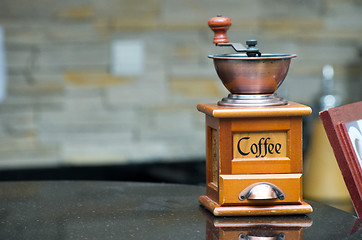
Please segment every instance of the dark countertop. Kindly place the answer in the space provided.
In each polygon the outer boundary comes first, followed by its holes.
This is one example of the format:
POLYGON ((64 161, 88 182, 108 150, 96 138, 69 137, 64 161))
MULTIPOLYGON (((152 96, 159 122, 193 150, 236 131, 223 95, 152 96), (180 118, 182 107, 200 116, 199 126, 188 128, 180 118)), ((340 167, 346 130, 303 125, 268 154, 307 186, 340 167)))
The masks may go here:
POLYGON ((0 182, 0 239, 189 239, 222 239, 228 231, 255 232, 270 234, 270 230, 286 231, 290 228, 302 232, 303 239, 362 239, 362 233, 361 229, 351 235, 353 227, 356 223, 356 216, 322 204, 310 202, 314 209, 313 213, 307 215, 295 216, 220 218, 215 218, 200 206, 197 198, 205 193, 205 187, 198 186, 166 184, 95 181, 40 181, 36 182, 0 182))

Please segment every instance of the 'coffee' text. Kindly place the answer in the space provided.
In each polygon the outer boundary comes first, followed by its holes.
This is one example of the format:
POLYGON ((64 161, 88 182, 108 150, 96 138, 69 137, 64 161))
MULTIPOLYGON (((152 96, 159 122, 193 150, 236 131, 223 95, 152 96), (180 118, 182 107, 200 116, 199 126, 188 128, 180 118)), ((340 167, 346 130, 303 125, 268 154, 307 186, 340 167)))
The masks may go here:
POLYGON ((250 148, 248 144, 246 148, 247 149, 241 149, 242 141, 247 141, 251 138, 249 137, 243 137, 238 141, 237 148, 239 153, 244 156, 248 156, 250 153, 254 154, 256 158, 261 157, 266 157, 268 153, 269 154, 280 154, 282 145, 279 143, 274 144, 267 141, 271 141, 269 137, 265 138, 264 137, 260 138, 258 143, 254 143, 250 145, 250 148))

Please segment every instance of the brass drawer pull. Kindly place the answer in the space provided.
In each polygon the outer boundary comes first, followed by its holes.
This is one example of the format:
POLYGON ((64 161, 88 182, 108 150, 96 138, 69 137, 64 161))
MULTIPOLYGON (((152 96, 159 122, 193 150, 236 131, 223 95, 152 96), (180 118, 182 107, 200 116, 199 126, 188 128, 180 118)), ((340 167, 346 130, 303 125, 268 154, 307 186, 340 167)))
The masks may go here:
POLYGON ((283 200, 285 199, 285 195, 281 189, 274 185, 269 183, 257 183, 251 185, 246 188, 240 193, 238 198, 242 201, 246 199, 251 200, 262 200, 277 199, 283 200))

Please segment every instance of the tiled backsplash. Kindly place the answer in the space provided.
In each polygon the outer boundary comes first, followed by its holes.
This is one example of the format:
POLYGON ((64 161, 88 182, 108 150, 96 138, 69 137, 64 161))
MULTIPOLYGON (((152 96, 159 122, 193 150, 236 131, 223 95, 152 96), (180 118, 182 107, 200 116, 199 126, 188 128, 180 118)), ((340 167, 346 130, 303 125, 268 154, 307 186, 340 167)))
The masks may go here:
POLYGON ((227 49, 216 49, 212 43, 212 33, 207 24, 207 20, 219 13, 232 18, 233 24, 229 31, 229 38, 234 42, 255 38, 259 40, 259 48, 262 52, 283 53, 293 53, 299 55, 292 62, 289 73, 279 92, 290 100, 312 105, 321 92, 321 72, 324 64, 332 64, 335 69, 336 92, 344 98, 346 102, 360 100, 362 95, 361 89, 362 3, 353 0, 279 1, 258 0, 238 1, 151 0, 145 1, 115 0, 18 1, 2 0, 0 4, 0 25, 4 28, 8 75, 7 98, 0 105, 0 168, 17 168, 47 166, 115 164, 151 161, 180 161, 205 157, 204 115, 196 110, 196 103, 215 102, 228 94, 216 74, 211 60, 206 55, 227 49), (131 74, 116 76, 111 74, 112 57, 111 46, 114 41, 136 41, 143 46, 138 54, 144 57, 141 69, 131 74))

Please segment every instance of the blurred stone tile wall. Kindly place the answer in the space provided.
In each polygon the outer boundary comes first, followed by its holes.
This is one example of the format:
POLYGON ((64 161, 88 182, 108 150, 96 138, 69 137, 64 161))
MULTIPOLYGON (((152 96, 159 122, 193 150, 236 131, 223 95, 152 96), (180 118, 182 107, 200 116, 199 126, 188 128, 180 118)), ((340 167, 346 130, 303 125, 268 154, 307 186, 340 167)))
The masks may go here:
POLYGON ((196 103, 215 102, 227 95, 213 68, 212 61, 205 56, 227 49, 216 49, 211 42, 212 34, 207 25, 207 20, 220 13, 233 19, 233 24, 229 32, 229 38, 234 42, 257 38, 262 52, 296 53, 298 57, 292 61, 290 71, 279 93, 291 100, 312 105, 321 92, 321 71, 324 64, 332 64, 335 69, 336 92, 347 102, 361 99, 362 2, 357 0, 249 0, 201 1, 187 0, 107 0, 103 1, 93 0, 1 0, 0 5, 0 26, 4 28, 8 75, 8 97, 0 105, 0 168, 17 168, 47 166, 110 164, 151 161, 180 161, 205 157, 204 116, 196 111, 196 103), (144 70, 135 75, 115 76, 111 74, 111 43, 116 40, 139 41, 144 47, 144 70))

